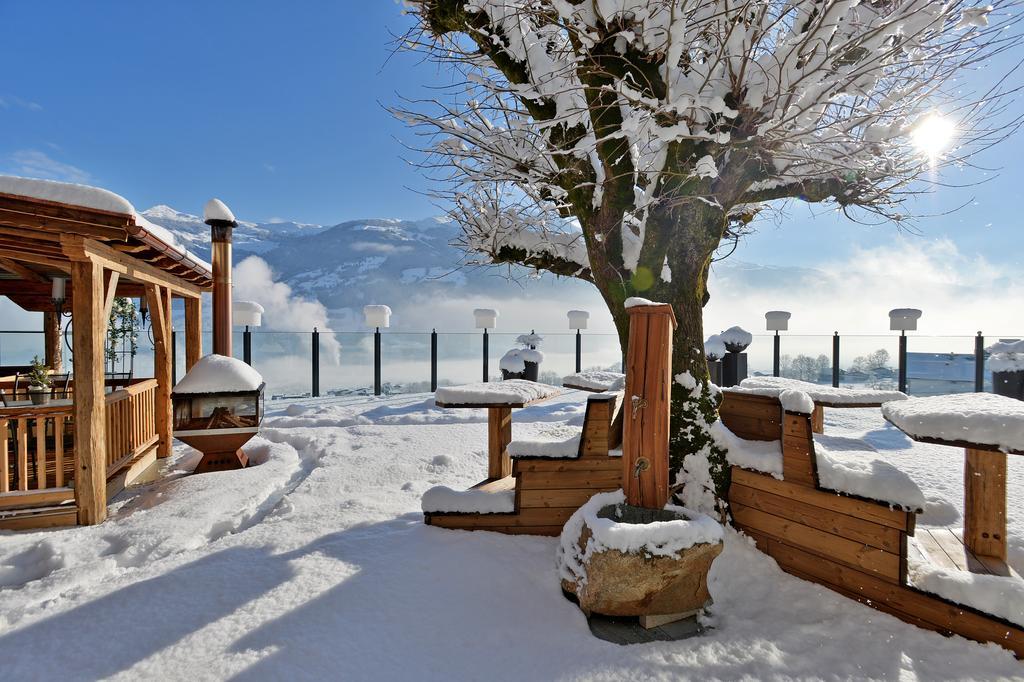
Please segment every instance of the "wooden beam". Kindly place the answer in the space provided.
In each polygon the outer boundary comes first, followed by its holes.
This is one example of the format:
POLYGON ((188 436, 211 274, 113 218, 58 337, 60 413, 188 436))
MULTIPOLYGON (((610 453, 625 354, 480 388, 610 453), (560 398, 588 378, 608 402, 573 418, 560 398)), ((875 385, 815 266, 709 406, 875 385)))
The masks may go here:
POLYGON ((134 217, 130 214, 83 207, 71 206, 58 202, 38 198, 0 193, 0 208, 11 211, 49 217, 64 220, 92 225, 110 227, 125 227, 134 223, 134 217))
POLYGON ((115 271, 105 271, 104 293, 103 320, 104 337, 109 332, 109 321, 110 317, 117 293, 117 286, 120 274, 115 271))
POLYGON ((49 279, 43 275, 22 264, 5 257, 0 257, 0 267, 20 277, 24 280, 37 283, 44 283, 49 284, 49 279))
POLYGON ((124 240, 127 234, 126 227, 110 227, 98 226, 73 220, 41 216, 25 213, 14 212, 0 208, 0 224, 31 230, 37 230, 58 235, 70 233, 103 239, 124 240))
POLYGON ((168 289, 154 285, 147 285, 146 294, 151 316, 154 339, 154 375, 157 381, 154 398, 154 405, 156 432, 159 439, 156 455, 162 459, 171 455, 173 433, 172 410, 170 393, 172 388, 171 319, 171 297, 168 289))
MULTIPOLYGON (((175 275, 148 264, 91 239, 87 239, 74 235, 65 235, 62 240, 64 254, 71 260, 88 260, 99 263, 105 268, 115 271, 129 279, 149 285, 167 288, 182 297, 199 297, 203 291, 201 287, 175 275)), ((212 287, 212 280, 208 285, 212 287)))
POLYGON ((79 261, 72 264, 72 282, 79 294, 75 299, 73 307, 73 319, 75 392, 74 399, 76 472, 74 485, 79 524, 86 525, 98 524, 106 518, 106 423, 104 389, 104 336, 105 322, 102 318, 104 294, 103 289, 103 268, 99 263, 79 261))
POLYGON ((39 265, 43 265, 69 274, 71 269, 68 260, 64 257, 54 257, 25 252, 18 249, 4 246, 0 246, 0 256, 8 258, 14 261, 31 263, 39 265))
POLYGON ((186 371, 190 370, 202 356, 202 298, 187 298, 185 302, 185 349, 186 371))

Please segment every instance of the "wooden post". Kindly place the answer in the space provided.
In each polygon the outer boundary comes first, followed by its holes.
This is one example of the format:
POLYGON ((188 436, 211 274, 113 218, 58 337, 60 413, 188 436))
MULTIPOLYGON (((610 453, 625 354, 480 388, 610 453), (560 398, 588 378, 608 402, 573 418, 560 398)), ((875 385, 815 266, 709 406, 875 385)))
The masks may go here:
POLYGON ((202 356, 202 300, 200 296, 193 298, 185 298, 185 351, 186 371, 190 370, 202 356))
POLYGON ((55 312, 44 312, 43 322, 45 363, 53 372, 62 372, 63 366, 61 340, 61 319, 59 315, 55 312))
POLYGON ((511 441, 512 423, 512 408, 504 407, 489 407, 488 412, 488 478, 493 479, 504 478, 511 475, 511 461, 507 449, 508 445, 511 441))
POLYGON ((74 292, 72 312, 74 348, 73 360, 75 380, 74 398, 76 469, 74 485, 79 525, 100 524, 106 517, 106 429, 104 383, 104 348, 106 321, 103 316, 105 298, 103 268, 97 263, 76 260, 71 262, 71 276, 74 292))
POLYGON ((976 555, 990 556, 1005 562, 1007 557, 1006 528, 1006 484, 1007 462, 1005 453, 973 450, 968 447, 965 458, 964 543, 976 555))
POLYGON ((156 432, 159 439, 157 447, 157 456, 161 458, 168 457, 171 453, 172 440, 171 391, 172 362, 170 337, 171 331, 171 295, 168 289, 149 284, 146 287, 146 295, 150 310, 154 335, 154 375, 157 380, 154 401, 156 432))
POLYGON ((677 325, 674 313, 669 304, 637 306, 626 309, 630 319, 629 340, 626 363, 626 379, 624 413, 623 462, 623 485, 627 503, 635 506, 660 509, 667 505, 669 494, 669 467, 668 450, 670 413, 672 334, 677 325))

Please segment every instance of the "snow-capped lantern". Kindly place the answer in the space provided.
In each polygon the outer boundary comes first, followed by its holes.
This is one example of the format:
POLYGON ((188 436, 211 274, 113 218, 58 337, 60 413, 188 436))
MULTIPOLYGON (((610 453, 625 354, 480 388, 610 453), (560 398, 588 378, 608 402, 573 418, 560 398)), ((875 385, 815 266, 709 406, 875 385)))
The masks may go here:
POLYGON ((258 432, 263 416, 265 384, 260 374, 246 363, 231 357, 213 354, 200 359, 177 384, 172 391, 174 437, 203 452, 203 457, 194 473, 201 473, 242 468, 247 465, 247 457, 240 448, 258 432))
POLYGON ((918 309, 906 308, 898 308, 889 311, 890 325, 890 330, 897 331, 913 331, 917 330, 917 321, 922 317, 922 311, 918 309))
POLYGON ((571 310, 567 313, 569 324, 569 329, 574 330, 585 330, 588 328, 589 312, 581 310, 571 310))
POLYGON ((374 328, 388 328, 392 310, 386 305, 366 305, 363 309, 365 322, 366 326, 374 328))
POLYGON ((501 359, 499 365, 503 380, 516 379, 525 379, 531 381, 537 381, 539 376, 539 366, 545 356, 537 348, 544 338, 534 332, 528 334, 518 335, 516 342, 523 347, 508 350, 501 359))
POLYGON ((478 329, 494 329, 496 326, 496 321, 498 317, 498 311, 494 309, 474 309, 475 327, 478 329))
POLYGON ((753 339, 753 335, 737 325, 724 331, 717 336, 727 351, 722 358, 721 363, 722 367, 721 386, 726 387, 737 385, 747 377, 747 357, 745 351, 753 339))
POLYGON ((787 331, 789 322, 791 318, 791 313, 786 311, 769 311, 765 313, 767 331, 787 331))
POLYGON ((239 326, 254 327, 261 327, 262 315, 265 311, 262 305, 252 301, 235 301, 233 305, 233 323, 239 326))

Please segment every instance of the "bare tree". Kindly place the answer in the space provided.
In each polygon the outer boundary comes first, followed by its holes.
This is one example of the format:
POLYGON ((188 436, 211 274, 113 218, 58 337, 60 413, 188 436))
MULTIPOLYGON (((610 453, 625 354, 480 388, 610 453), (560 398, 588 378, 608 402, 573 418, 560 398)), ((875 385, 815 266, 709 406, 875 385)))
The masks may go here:
POLYGON ((453 70, 456 83, 432 100, 409 102, 396 112, 425 136, 423 165, 438 182, 438 191, 463 229, 462 246, 493 264, 514 263, 592 282, 606 301, 625 347, 628 321, 623 303, 632 295, 672 303, 679 321, 672 367, 683 379, 674 389, 672 455, 688 505, 711 509, 729 481, 724 455, 707 428, 717 418, 703 351, 702 307, 706 304, 709 265, 721 245, 738 237, 759 213, 788 200, 832 203, 848 213, 856 209, 902 225, 908 218, 902 204, 945 164, 967 164, 973 153, 1002 139, 1021 122, 1007 112, 1007 88, 1001 80, 990 91, 967 94, 955 77, 1018 45, 1019 0, 977 7, 968 3, 914 0, 406 0, 418 24, 402 41, 453 70), (934 138, 955 126, 955 145, 940 150, 934 138))

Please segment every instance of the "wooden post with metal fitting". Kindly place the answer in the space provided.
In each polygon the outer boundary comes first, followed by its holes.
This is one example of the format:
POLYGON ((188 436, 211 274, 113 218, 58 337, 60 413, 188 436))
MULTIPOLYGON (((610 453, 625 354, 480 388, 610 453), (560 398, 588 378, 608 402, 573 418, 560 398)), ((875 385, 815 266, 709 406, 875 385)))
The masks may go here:
POLYGON ((626 364, 623 447, 623 486, 627 504, 660 510, 667 504, 669 496, 669 460, 668 456, 671 384, 672 335, 677 323, 672 307, 666 304, 632 306, 626 310, 631 319, 626 364))

